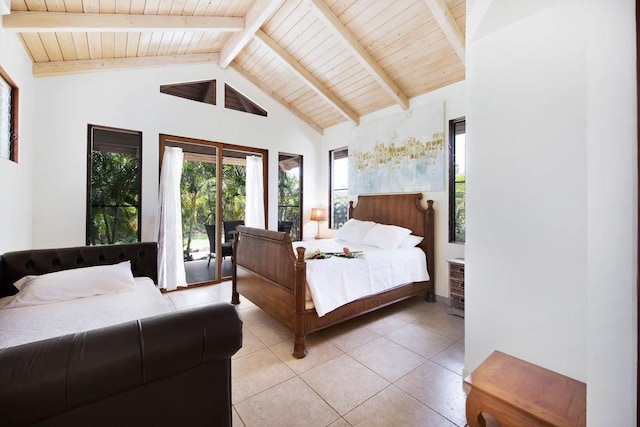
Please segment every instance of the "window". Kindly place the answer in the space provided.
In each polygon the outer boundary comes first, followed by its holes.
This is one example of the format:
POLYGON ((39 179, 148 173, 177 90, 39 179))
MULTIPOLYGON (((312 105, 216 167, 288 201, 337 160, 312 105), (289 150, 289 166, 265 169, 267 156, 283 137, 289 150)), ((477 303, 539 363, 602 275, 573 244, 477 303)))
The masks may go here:
POLYGON ((92 245, 136 242, 140 240, 140 213, 142 132, 101 127, 89 125, 88 147, 87 234, 86 243, 92 245))
POLYGON ((329 228, 339 229, 348 219, 348 148, 340 148, 342 149, 330 150, 330 157, 330 219, 329 228))
POLYGON ((18 103, 19 89, 1 67, 0 69, 0 158, 4 158, 18 162, 18 103))
POLYGON ((302 155, 279 153, 278 172, 278 231, 285 232, 289 232, 292 240, 297 241, 302 240, 301 214, 302 210, 302 155))
POLYGON ((465 204, 466 182, 465 147, 465 118, 459 118, 450 121, 449 126, 449 151, 450 155, 449 178, 449 241, 453 243, 465 243, 465 204))

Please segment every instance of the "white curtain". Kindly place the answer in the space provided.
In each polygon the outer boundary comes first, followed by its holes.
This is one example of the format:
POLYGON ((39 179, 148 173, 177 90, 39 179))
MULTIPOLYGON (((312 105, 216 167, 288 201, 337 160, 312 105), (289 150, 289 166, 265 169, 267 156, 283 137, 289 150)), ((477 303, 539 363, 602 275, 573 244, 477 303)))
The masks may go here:
POLYGON ((263 169, 262 158, 257 156, 250 156, 246 158, 246 195, 245 218, 245 225, 252 227, 264 229, 265 220, 263 190, 263 169))
POLYGON ((159 223, 158 244, 158 287, 168 290, 173 290, 180 286, 186 286, 186 280, 183 253, 180 187, 183 159, 183 153, 181 148, 173 147, 165 147, 161 171, 159 194, 159 206, 158 219, 159 223))

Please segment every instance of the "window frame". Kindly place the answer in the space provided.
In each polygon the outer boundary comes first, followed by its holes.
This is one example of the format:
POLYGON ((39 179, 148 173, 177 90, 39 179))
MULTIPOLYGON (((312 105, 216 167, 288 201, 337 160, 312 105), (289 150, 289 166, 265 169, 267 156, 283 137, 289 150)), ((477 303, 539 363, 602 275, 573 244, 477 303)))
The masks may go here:
POLYGON ((138 223, 137 232, 137 241, 142 242, 142 198, 143 154, 143 143, 142 145, 143 136, 142 131, 138 131, 98 125, 87 124, 87 176, 86 199, 86 245, 92 245, 91 224, 91 206, 92 184, 92 164, 93 142, 92 132, 94 129, 138 135, 138 145, 137 149, 138 155, 138 173, 137 178, 138 200, 138 206, 137 219, 138 223))
POLYGON ((9 137, 9 141, 10 147, 8 160, 18 163, 19 159, 19 94, 20 90, 13 80, 9 76, 7 72, 0 66, 0 76, 8 85, 11 89, 10 98, 11 110, 9 113, 10 132, 9 137))
POLYGON ((338 160, 342 158, 348 158, 348 146, 344 146, 336 149, 329 150, 329 197, 328 228, 332 229, 335 227, 334 220, 334 192, 338 190, 346 190, 348 195, 348 181, 346 188, 334 189, 334 169, 335 153, 342 152, 342 151, 347 152, 345 156, 338 158, 338 160))
MULTIPOLYGON (((464 184, 465 188, 465 202, 466 200, 466 169, 465 172, 465 179, 462 181, 456 181, 456 150, 455 145, 456 135, 464 133, 466 135, 466 117, 460 117, 449 121, 449 140, 448 144, 449 152, 449 231, 449 243, 460 244, 464 245, 466 241, 466 227, 464 239, 460 240, 456 238, 456 184, 464 184), (462 132, 458 129, 462 127, 462 132)), ((465 154, 466 152, 466 137, 465 139, 465 154)))

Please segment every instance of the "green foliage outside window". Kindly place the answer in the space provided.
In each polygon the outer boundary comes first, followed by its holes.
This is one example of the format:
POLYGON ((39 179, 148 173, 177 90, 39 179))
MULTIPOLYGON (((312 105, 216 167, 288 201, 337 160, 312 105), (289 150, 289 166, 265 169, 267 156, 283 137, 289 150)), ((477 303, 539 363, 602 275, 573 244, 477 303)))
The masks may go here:
POLYGON ((339 229, 343 224, 347 222, 348 218, 348 190, 337 190, 333 192, 333 220, 332 225, 334 229, 339 229))
POLYGON ((91 159, 91 210, 90 214, 91 240, 91 245, 138 242, 139 183, 139 159, 131 154, 97 151, 93 151, 91 159))
MULTIPOLYGON (((181 193, 184 253, 189 254, 192 250, 192 239, 197 236, 206 236, 205 224, 216 224, 216 193, 217 189, 216 172, 216 164, 196 161, 184 161, 181 179, 181 193)), ((238 165, 223 165, 222 172, 223 177, 222 192, 222 220, 244 220, 245 204, 246 167, 238 165)))
POLYGON ((278 221, 291 221, 293 224, 290 232, 292 240, 300 240, 300 188, 298 176, 293 173, 288 173, 279 168, 278 185, 278 221))

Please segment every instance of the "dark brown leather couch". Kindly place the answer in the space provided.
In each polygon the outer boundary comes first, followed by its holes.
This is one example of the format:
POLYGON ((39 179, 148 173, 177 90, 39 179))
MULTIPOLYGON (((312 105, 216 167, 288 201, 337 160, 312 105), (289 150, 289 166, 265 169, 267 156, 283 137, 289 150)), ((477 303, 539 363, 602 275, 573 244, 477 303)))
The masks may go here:
MULTIPOLYGON (((0 350, 0 425, 82 426, 231 426, 231 357, 242 346, 242 324, 234 307, 227 303, 220 303, 26 344, 0 350)), ((6 259, 32 262, 27 253, 16 257, 7 253, 0 261, 1 278, 13 277, 14 267, 7 269, 6 259)), ((93 257, 83 248, 82 258, 93 257)), ((155 263, 155 255, 147 253, 143 259, 152 256, 155 263)))

